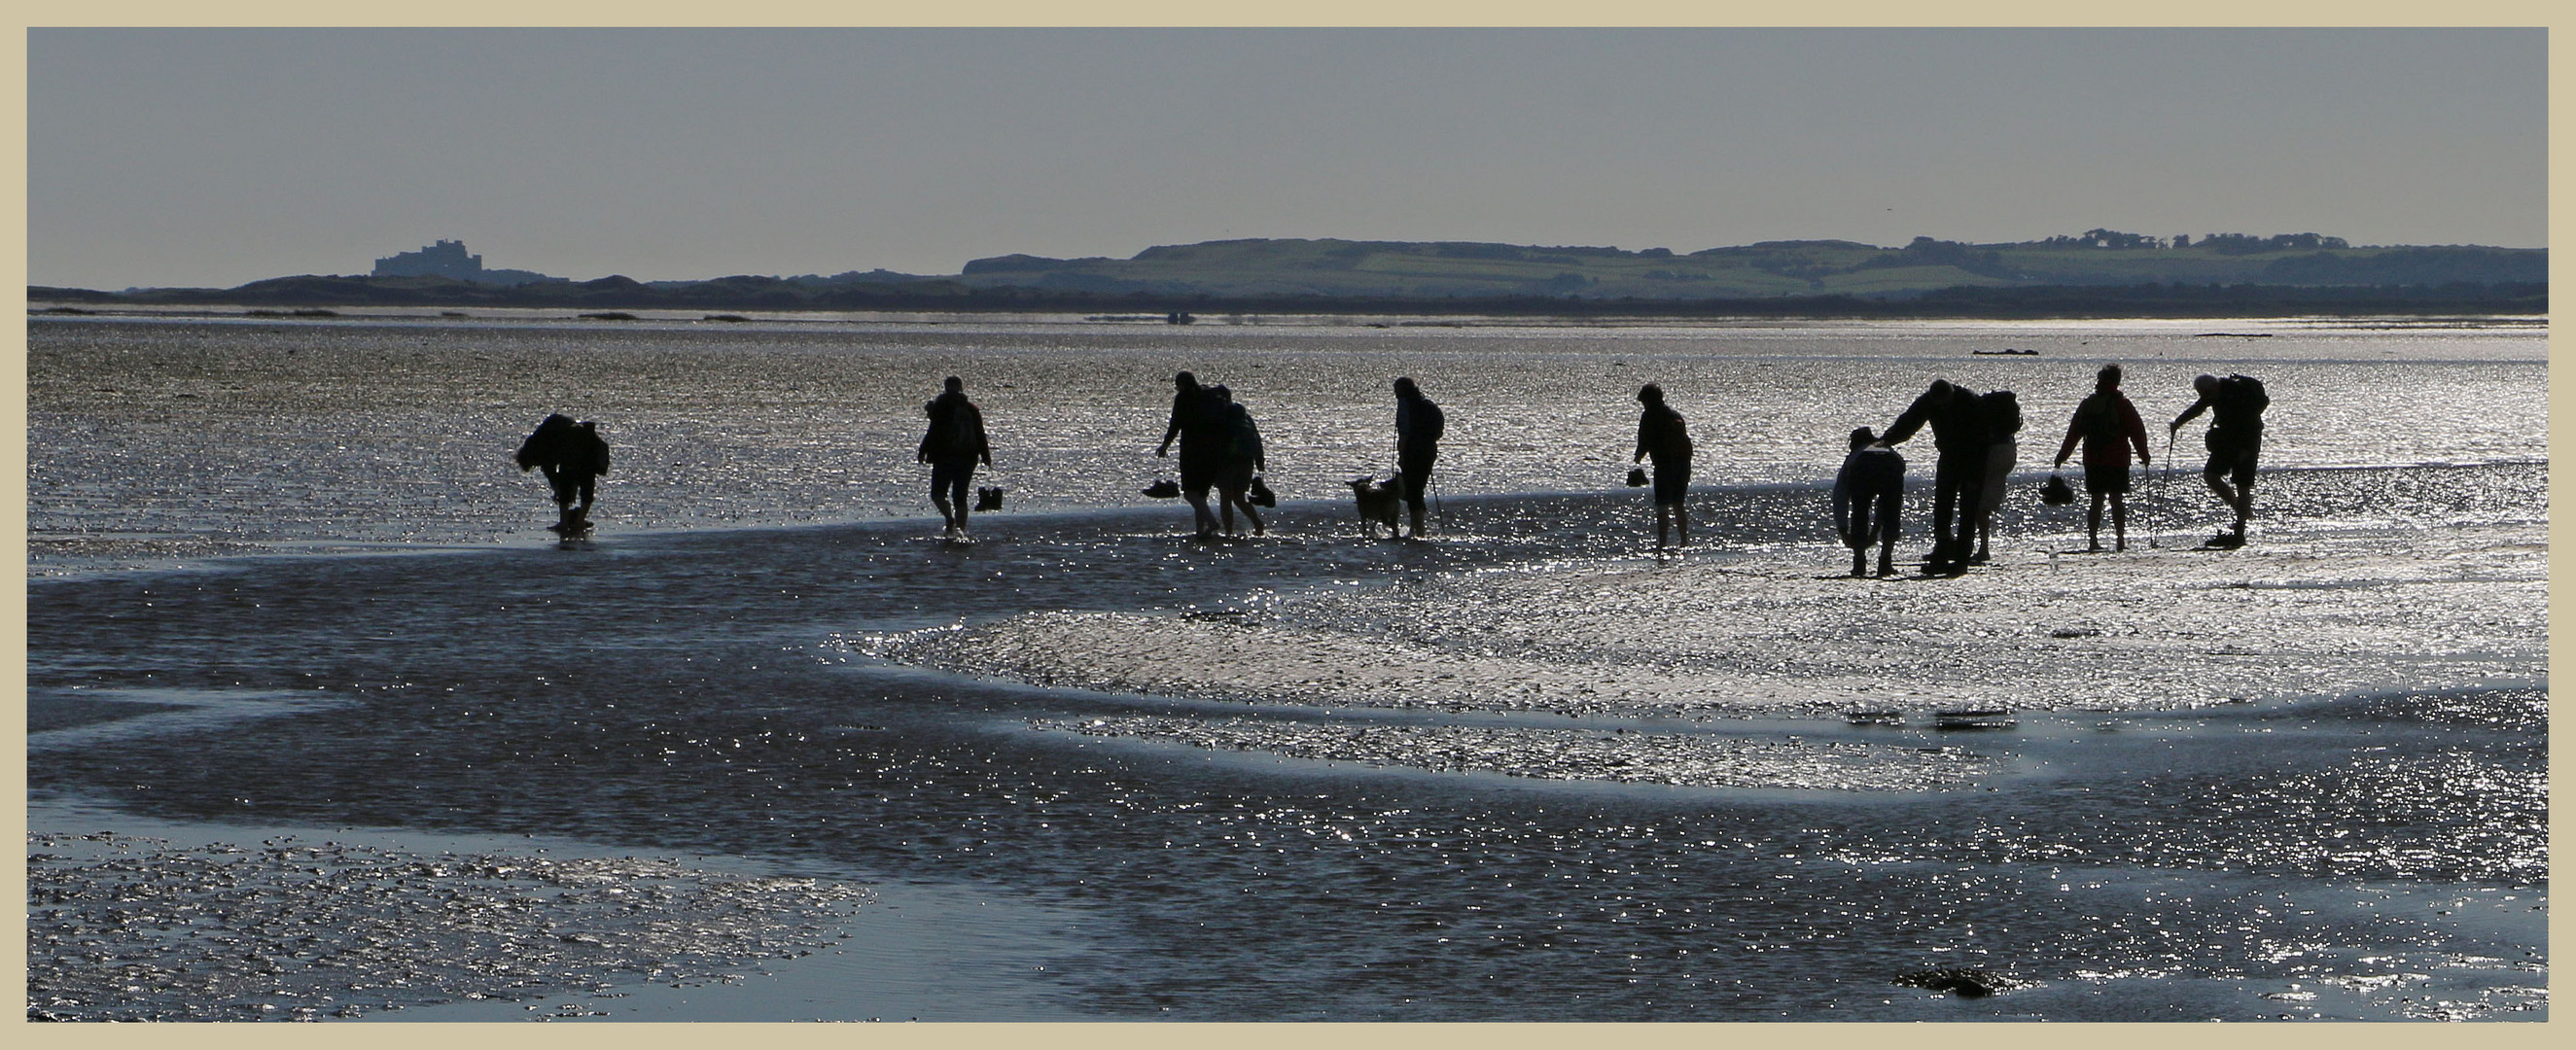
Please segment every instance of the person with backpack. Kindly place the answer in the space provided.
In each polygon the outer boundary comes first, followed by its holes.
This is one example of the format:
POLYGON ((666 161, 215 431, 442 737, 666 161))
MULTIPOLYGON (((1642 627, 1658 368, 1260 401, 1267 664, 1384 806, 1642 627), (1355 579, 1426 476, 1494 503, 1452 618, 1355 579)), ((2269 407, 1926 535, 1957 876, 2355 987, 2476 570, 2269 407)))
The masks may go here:
POLYGON ((1207 387, 1208 406, 1215 420, 1216 440, 1223 442, 1213 480, 1220 495, 1219 509, 1225 534, 1230 537, 1236 535, 1234 512, 1239 508, 1248 519, 1256 536, 1264 534, 1264 524, 1246 495, 1255 482, 1255 474, 1266 469, 1266 459, 1258 429, 1246 407, 1232 400, 1229 388, 1221 384, 1207 387))
POLYGON ((967 530, 970 507, 967 496, 977 462, 991 467, 989 444, 980 410, 964 395, 960 377, 945 377, 943 392, 925 407, 930 423, 917 451, 917 461, 931 465, 931 499, 944 518, 944 535, 953 539, 962 537, 967 530))
POLYGON ((1426 506, 1425 492, 1445 427, 1445 418, 1439 406, 1423 395, 1411 377, 1399 377, 1392 382, 1397 404, 1395 422, 1399 474, 1402 480, 1403 496, 1409 510, 1413 537, 1418 539, 1423 531, 1426 506))
POLYGON ((2121 365, 2105 364, 2097 373, 2096 390, 2078 405, 2054 462, 2061 469, 2081 442, 2086 490, 2091 500, 2088 515, 2088 552, 2100 552, 2099 531, 2105 500, 2111 505, 2116 549, 2125 551, 2125 496, 2131 489, 2130 452, 2133 447, 2140 467, 2151 465, 2147 435, 2136 409, 2119 389, 2124 374, 2121 365))
POLYGON ((547 528, 568 540, 589 534, 592 527, 588 517, 594 501, 596 479, 610 470, 610 452, 605 440, 598 436, 596 421, 576 421, 568 416, 553 412, 543 419, 513 457, 523 473, 542 468, 558 508, 558 523, 547 528))
POLYGON ((1967 559, 1969 564, 1986 564, 1990 559, 1989 545, 1994 516, 2006 493, 2009 475, 2017 459, 2017 443, 2014 436, 2024 424, 2016 394, 2009 390, 1993 390, 1980 397, 1980 409, 1985 419, 1988 442, 1987 460, 1973 517, 1975 529, 1975 552, 1967 559))
POLYGON ((2218 533, 2206 545, 2221 548, 2240 547, 2244 543, 2263 428, 2262 414, 2270 401, 2261 381, 2237 373, 2222 379, 2203 373, 2192 380, 2198 399, 2169 424, 2169 436, 2206 409, 2213 420, 2204 437, 2209 456, 2203 475, 2210 490, 2236 512, 2232 529, 2218 533))
POLYGON ((1879 549, 1877 575, 1893 576, 1892 553, 1897 538, 1905 461, 1893 448, 1877 440, 1868 426, 1851 431, 1849 451, 1839 470, 1832 491, 1832 506, 1837 532, 1853 553, 1851 577, 1866 576, 1868 548, 1875 542, 1879 549))
POLYGON ((1933 520, 1936 544, 1926 561, 1925 572, 1935 575, 1957 575, 1965 571, 1974 540, 1974 520, 1988 466, 1988 441, 1981 401, 1973 390, 1936 378, 1882 434, 1879 440, 1890 445, 1902 444, 1928 422, 1933 430, 1937 452, 1935 464, 1933 520))
POLYGON ((1667 546, 1668 530, 1678 534, 1680 545, 1687 546, 1688 518, 1685 504, 1693 449, 1682 415, 1667 405, 1659 385, 1648 382, 1635 395, 1643 407, 1640 418, 1637 445, 1632 464, 1652 458, 1653 505, 1656 513, 1658 549, 1667 546))

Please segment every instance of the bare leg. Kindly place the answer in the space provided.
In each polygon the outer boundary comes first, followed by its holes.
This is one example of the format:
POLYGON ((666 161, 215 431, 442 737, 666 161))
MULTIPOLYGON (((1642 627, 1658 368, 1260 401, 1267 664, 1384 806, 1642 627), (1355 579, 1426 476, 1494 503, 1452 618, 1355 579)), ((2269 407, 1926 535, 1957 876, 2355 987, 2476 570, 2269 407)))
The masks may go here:
POLYGON ((2209 488, 2234 514, 2232 534, 2236 542, 2242 543, 2251 508, 2251 479, 2240 488, 2229 485, 2224 472, 2212 470, 2204 475, 2209 488))
POLYGON ((1214 534, 1217 518, 1207 505, 1205 493, 1187 496, 1188 501, 1194 510, 1196 533, 1202 537, 1214 534))
POLYGON ((1264 525, 1255 508, 1250 503, 1244 490, 1236 490, 1224 493, 1223 498, 1226 532, 1229 536, 1236 534, 1233 522, 1233 512, 1239 507, 1252 526, 1255 536, 1264 534, 1264 525))
POLYGON ((1878 497, 1877 532, 1880 544, 1880 552, 1877 565, 1877 574, 1882 577, 1895 575, 1893 564, 1893 552, 1898 536, 1901 496, 1891 493, 1878 497))
POLYGON ((2111 493, 2109 499, 2113 515, 2116 550, 2125 551, 2125 500, 2123 494, 2111 493))
POLYGON ((1686 506, 1681 504, 1677 504, 1672 508, 1676 526, 1676 534, 1680 545, 1686 546, 1689 542, 1688 537, 1689 522, 1686 506))
POLYGON ((1657 548, 1669 546, 1668 536, 1672 512, 1672 508, 1667 505, 1658 505, 1655 509, 1656 516, 1657 548))
POLYGON ((2205 482, 2211 491, 2220 499, 2223 504, 2232 510, 2238 506, 2239 496, 2229 484, 2222 473, 2212 472, 2204 475, 2205 482))
POLYGON ((2107 493, 2096 492, 2091 494, 2088 515, 2088 550, 2097 552, 2102 549, 2098 539, 2105 500, 2107 493))

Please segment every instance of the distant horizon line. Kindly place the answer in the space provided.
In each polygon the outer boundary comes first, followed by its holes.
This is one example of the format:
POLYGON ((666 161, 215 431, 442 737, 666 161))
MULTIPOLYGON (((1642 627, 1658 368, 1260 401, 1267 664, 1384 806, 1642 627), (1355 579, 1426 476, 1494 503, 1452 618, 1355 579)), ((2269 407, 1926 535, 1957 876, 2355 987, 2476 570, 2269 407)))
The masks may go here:
MULTIPOLYGON (((1660 247, 1624 250, 1614 245, 1539 244, 1506 241, 1450 239, 1414 240, 1326 236, 1322 237, 1229 237, 1150 245, 1124 257, 1104 255, 1046 256, 1016 251, 967 259, 952 273, 930 273, 894 270, 882 267, 796 274, 735 272, 712 277, 634 278, 620 271, 589 278, 564 277, 520 268, 492 268, 486 272, 528 275, 550 281, 586 282, 620 277, 645 283, 696 283, 736 277, 765 277, 783 280, 881 274, 905 278, 933 279, 969 276, 975 263, 1016 259, 1057 262, 1135 261, 1156 250, 1226 244, 1339 242, 1357 245, 1476 246, 1548 251, 1616 252, 1630 256, 1666 253, 1681 257, 1738 249, 1796 245, 1851 245, 1883 251, 1902 251, 1907 245, 1884 245, 1838 237, 1769 239, 1683 251, 1660 247)), ((2032 246, 2081 247, 2084 239, 2099 234, 2138 238, 2155 243, 2102 248, 2106 250, 2170 250, 2187 246, 2171 242, 2188 236, 2195 247, 2213 238, 2248 238, 2259 240, 2300 237, 2335 241, 2331 246, 2313 246, 2309 250, 2381 250, 2425 248, 2547 252, 2547 245, 2527 246, 2479 244, 2474 242, 2353 244, 2342 238, 2308 231, 2262 235, 2227 232, 2159 236, 2132 234, 2099 227, 2081 233, 2013 241, 1951 241, 1920 234, 1907 243, 1957 244, 1969 248, 2032 246)), ((257 278, 229 286, 201 284, 125 285, 120 292, 237 288, 266 281, 300 277, 362 278, 405 275, 360 272, 328 273, 310 271, 257 278)), ((451 245, 464 250, 463 238, 433 237, 427 244, 373 260, 377 265, 451 245)), ((27 287, 108 292, 106 288, 31 280, 27 287)))

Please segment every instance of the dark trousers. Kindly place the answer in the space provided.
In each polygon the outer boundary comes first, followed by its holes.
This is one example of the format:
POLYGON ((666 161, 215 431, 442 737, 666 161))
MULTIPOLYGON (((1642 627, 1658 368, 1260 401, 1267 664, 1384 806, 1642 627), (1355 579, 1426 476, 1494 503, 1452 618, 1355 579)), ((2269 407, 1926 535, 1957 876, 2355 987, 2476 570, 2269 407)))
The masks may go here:
POLYGON ((577 502, 586 509, 593 502, 596 475, 548 466, 544 468, 544 472, 553 490, 555 500, 560 507, 571 507, 577 502))
POLYGON ((1890 545, 1898 538, 1901 506, 1901 487, 1890 487, 1875 492, 1867 491, 1855 493, 1851 510, 1851 530, 1846 542, 1856 550, 1864 550, 1873 544, 1890 545))
POLYGON ((1407 450, 1399 452, 1399 471, 1402 478, 1404 499, 1411 510, 1417 514, 1425 510, 1425 493, 1432 467, 1437 455, 1436 450, 1418 451, 1407 450))
POLYGON ((949 499, 956 510, 963 511, 968 507, 968 491, 977 464, 973 458, 960 461, 934 461, 931 477, 931 494, 934 501, 949 499))
POLYGON ((1988 467, 1986 448, 1980 447, 1963 450, 1940 449, 1936 462, 1933 522, 1936 539, 1936 558, 1949 556, 1946 552, 1956 543, 1973 543, 1975 510, 1978 505, 1988 467))

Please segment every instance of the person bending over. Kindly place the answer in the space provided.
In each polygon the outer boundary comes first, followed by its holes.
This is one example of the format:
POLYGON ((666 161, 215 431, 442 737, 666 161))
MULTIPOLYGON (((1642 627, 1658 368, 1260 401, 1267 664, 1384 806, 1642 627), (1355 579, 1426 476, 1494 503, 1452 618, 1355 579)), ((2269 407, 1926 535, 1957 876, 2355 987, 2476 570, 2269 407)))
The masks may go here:
POLYGON ((1868 550, 1874 541, 1879 548, 1877 572, 1881 576, 1894 575, 1892 552, 1897 538, 1905 461, 1893 448, 1877 440, 1868 427, 1859 427, 1850 434, 1850 449, 1837 475, 1832 492, 1833 510, 1837 531, 1852 552, 1851 576, 1866 576, 1868 550))
POLYGON ((2203 476, 2210 490, 2235 513, 2232 528, 2211 538, 2209 546, 2232 548, 2244 544, 2263 429, 2262 413, 2270 402, 2261 381, 2238 374, 2222 379, 2204 373, 2192 381, 2199 398, 2169 424, 2169 436, 2206 409, 2213 418, 2204 440, 2209 453, 2203 476))

